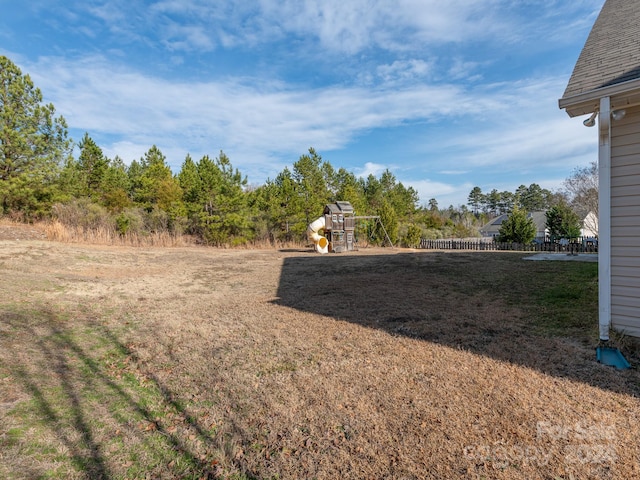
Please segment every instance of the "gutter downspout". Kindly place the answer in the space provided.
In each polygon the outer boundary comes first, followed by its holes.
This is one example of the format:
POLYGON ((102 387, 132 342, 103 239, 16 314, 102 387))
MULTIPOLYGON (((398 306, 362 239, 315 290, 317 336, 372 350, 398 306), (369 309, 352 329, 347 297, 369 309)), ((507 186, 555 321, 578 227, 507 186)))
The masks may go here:
POLYGON ((598 160, 599 170, 599 218, 598 241, 599 315, 599 330, 600 340, 609 341, 609 332, 611 325, 611 187, 611 114, 610 97, 604 97, 600 99, 599 120, 599 156, 598 160))

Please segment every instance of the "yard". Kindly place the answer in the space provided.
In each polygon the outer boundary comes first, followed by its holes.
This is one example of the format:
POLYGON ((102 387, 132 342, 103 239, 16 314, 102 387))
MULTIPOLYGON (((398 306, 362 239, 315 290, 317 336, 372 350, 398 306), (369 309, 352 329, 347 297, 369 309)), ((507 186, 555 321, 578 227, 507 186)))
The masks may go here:
MULTIPOLYGON (((220 250, 197 247, 142 249, 9 239, 0 241, 0 478, 48 478, 411 479, 415 478, 534 479, 640 478, 640 376, 636 369, 621 371, 596 363, 597 327, 597 263, 523 261, 524 252, 441 252, 381 249, 321 256, 306 250, 220 250)), ((640 361, 635 343, 619 336, 614 339, 634 366, 640 361)))

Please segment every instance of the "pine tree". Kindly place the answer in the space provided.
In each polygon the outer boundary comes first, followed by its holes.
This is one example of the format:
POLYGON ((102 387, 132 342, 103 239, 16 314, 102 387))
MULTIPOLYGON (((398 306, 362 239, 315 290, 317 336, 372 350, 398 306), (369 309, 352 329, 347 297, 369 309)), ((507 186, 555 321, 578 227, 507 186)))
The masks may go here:
POLYGON ((123 161, 120 157, 116 156, 113 160, 109 161, 108 165, 102 177, 101 192, 102 190, 102 203, 111 211, 116 212, 120 212, 131 205, 131 200, 128 193, 130 189, 130 180, 127 172, 127 168, 123 161))
POLYGON ((336 174, 337 180, 337 187, 336 200, 345 201, 349 201, 357 214, 364 214, 367 210, 367 203, 364 194, 363 182, 358 180, 353 173, 350 172, 343 168, 340 168, 336 174))
POLYGON ((321 214, 325 206, 330 200, 330 193, 321 167, 322 159, 313 148, 309 148, 309 154, 301 155, 298 161, 294 163, 292 176, 295 182, 298 199, 297 206, 300 210, 303 225, 300 225, 301 233, 305 231, 308 224, 321 214))
POLYGON ((471 206, 474 214, 478 215, 483 204, 486 203, 486 199, 480 187, 476 186, 470 191, 468 198, 468 205, 471 206))
POLYGON ((527 212, 515 206, 511 213, 501 225, 497 239, 500 242, 510 242, 526 244, 530 243, 534 240, 536 233, 536 227, 532 219, 527 214, 527 212))
POLYGON ((41 216, 49 209, 56 193, 58 173, 63 162, 70 155, 72 143, 67 137, 67 126, 63 116, 55 117, 55 107, 51 104, 43 105, 41 91, 33 85, 29 75, 23 75, 20 69, 5 56, 0 56, 0 214, 12 212, 20 214, 26 218, 41 216))
POLYGON ((153 145, 145 154, 141 161, 141 173, 137 190, 134 199, 141 204, 149 211, 156 207, 167 212, 178 203, 182 202, 182 191, 177 180, 174 178, 170 168, 166 162, 166 158, 162 153, 158 147, 153 145))
POLYGON ((197 170, 201 187, 201 193, 202 209, 199 215, 198 226, 203 237, 210 243, 217 245, 232 243, 244 243, 252 237, 251 215, 248 206, 248 197, 244 191, 247 181, 238 170, 234 169, 227 155, 221 151, 219 157, 214 160, 205 155, 198 163, 197 170))
POLYGON ((109 163, 102 150, 86 132, 83 138, 78 145, 80 152, 77 164, 77 167, 80 173, 80 178, 82 183, 81 190, 83 194, 96 199, 102 195, 102 186, 103 178, 108 168, 109 163))
POLYGON ((546 225, 549 230, 549 234, 552 240, 561 238, 570 239, 574 239, 580 236, 580 220, 578 216, 566 202, 561 202, 554 206, 548 211, 546 213, 546 225))
POLYGON ((199 176, 197 167, 190 155, 187 155, 178 175, 178 182, 183 191, 183 198, 186 203, 192 205, 198 204, 201 199, 202 189, 202 183, 199 176))

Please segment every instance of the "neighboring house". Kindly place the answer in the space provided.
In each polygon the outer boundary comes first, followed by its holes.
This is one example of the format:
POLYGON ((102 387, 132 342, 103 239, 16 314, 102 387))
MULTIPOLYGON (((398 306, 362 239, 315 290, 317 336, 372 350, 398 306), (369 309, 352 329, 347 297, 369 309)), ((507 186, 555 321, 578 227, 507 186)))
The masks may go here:
MULTIPOLYGON (((589 212, 582 216, 580 236, 586 239, 593 239, 598 236, 598 218, 593 212, 589 212)), ((540 211, 528 213, 528 217, 532 219, 536 227, 536 234, 535 241, 540 242, 549 241, 549 231, 546 225, 546 212, 540 211)), ((485 238, 494 238, 498 236, 502 224, 510 215, 504 214, 493 219, 480 229, 481 236, 485 238)))
POLYGON ((580 229, 580 235, 583 239, 591 240, 595 240, 598 235, 598 217, 596 213, 585 208, 577 207, 575 211, 578 216, 581 220, 580 229))
MULTIPOLYGON (((548 231, 546 227, 546 216, 545 212, 539 211, 537 212, 532 212, 527 214, 528 218, 532 219, 536 227, 536 234, 535 241, 543 243, 548 236, 548 231)), ((479 233, 486 238, 494 238, 498 236, 502 224, 509 216, 509 214, 504 214, 495 218, 481 228, 479 233)))
POLYGON ((584 238, 594 238, 598 236, 598 218, 595 213, 590 211, 582 217, 581 230, 580 236, 584 238))
POLYGON ((599 309, 600 339, 608 340, 610 326, 629 335, 640 337, 640 2, 636 0, 606 0, 578 59, 559 106, 571 116, 589 115, 584 124, 592 127, 597 117, 597 131, 593 133, 599 144, 599 246, 599 309))

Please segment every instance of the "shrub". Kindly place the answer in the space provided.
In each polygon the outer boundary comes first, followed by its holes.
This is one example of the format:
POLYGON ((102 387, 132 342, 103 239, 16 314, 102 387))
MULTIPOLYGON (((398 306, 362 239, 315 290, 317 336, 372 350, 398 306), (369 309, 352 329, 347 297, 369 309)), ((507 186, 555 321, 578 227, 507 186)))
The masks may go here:
POLYGON ((106 208, 98 204, 94 203, 89 198, 81 198, 79 199, 74 199, 66 203, 58 203, 53 206, 52 211, 53 219, 68 227, 79 228, 85 231, 102 229, 107 230, 112 230, 114 225, 113 219, 106 208))
POLYGON ((408 226, 406 234, 404 238, 403 242, 407 247, 416 248, 420 245, 420 243, 422 236, 422 232, 421 228, 416 225, 412 224, 408 226))
POLYGON ((530 243, 534 240, 536 233, 536 227, 533 221, 524 210, 515 207, 512 212, 502 224, 497 239, 498 242, 510 242, 526 244, 530 243))
POLYGON ((122 213, 115 218, 116 224, 116 230, 120 236, 125 236, 128 232, 130 228, 130 218, 123 213, 122 213))

